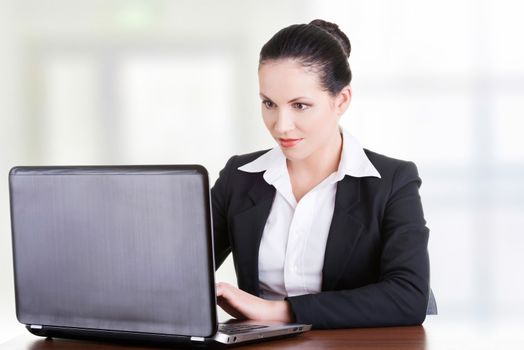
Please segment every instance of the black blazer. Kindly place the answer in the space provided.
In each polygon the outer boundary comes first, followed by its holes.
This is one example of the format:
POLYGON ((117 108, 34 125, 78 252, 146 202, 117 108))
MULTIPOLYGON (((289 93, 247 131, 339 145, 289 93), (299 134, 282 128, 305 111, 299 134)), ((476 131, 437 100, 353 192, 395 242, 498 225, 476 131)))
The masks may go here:
MULTIPOLYGON (((322 292, 285 298, 290 302, 296 322, 311 324, 316 328, 370 327, 385 326, 418 325, 424 321, 429 297, 429 261, 427 247, 429 231, 426 224, 418 191, 421 181, 414 163, 391 158, 366 150, 366 154, 380 174, 382 178, 368 177, 359 178, 346 175, 337 185, 334 211, 327 242, 322 277, 322 292)), ((263 173, 247 173, 236 169, 262 155, 267 150, 244 155, 231 157, 211 190, 214 236, 215 263, 217 269, 232 251, 239 288, 254 295, 259 295, 258 264, 258 251, 264 227, 277 189, 263 180, 263 173)))

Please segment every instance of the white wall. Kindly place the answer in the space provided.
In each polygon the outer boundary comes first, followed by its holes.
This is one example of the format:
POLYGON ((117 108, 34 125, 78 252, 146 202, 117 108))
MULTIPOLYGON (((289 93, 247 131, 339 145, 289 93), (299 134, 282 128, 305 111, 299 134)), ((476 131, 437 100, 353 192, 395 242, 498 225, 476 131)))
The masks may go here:
MULTIPOLYGON (((336 21, 352 41, 353 102, 342 122, 370 149, 391 156, 416 161, 423 181, 421 192, 431 237, 432 282, 442 317, 455 320, 472 318, 493 319, 502 317, 521 320, 524 309, 524 285, 520 257, 523 239, 524 177, 524 144, 521 139, 524 89, 524 48, 520 45, 522 5, 510 0, 373 1, 140 1, 0 0, 0 176, 4 185, 0 187, 0 341, 24 330, 15 320, 7 182, 8 169, 14 165, 75 164, 201 163, 208 167, 213 181, 229 156, 273 146, 260 118, 256 70, 259 48, 281 27, 318 18, 336 21), (194 142, 196 136, 206 142, 194 142)), ((218 280, 236 281, 231 262, 218 271, 218 280)))

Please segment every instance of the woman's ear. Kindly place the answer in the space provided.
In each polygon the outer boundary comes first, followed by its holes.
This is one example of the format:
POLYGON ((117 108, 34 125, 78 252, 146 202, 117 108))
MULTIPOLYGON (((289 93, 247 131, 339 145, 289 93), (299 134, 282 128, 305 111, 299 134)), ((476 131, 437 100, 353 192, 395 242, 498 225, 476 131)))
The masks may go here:
POLYGON ((352 94, 352 90, 351 85, 348 85, 342 89, 339 93, 336 98, 335 105, 337 115, 340 116, 345 113, 351 101, 352 94))

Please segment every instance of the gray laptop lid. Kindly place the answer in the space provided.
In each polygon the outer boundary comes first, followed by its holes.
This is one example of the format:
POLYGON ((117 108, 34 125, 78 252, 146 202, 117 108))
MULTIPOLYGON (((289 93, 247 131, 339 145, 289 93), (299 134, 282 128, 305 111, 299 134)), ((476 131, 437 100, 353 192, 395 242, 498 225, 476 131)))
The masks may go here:
POLYGON ((208 176, 205 169, 200 166, 75 166, 71 167, 16 167, 11 169, 9 177, 17 315, 20 322, 27 324, 191 336, 209 336, 215 333, 217 325, 208 176))

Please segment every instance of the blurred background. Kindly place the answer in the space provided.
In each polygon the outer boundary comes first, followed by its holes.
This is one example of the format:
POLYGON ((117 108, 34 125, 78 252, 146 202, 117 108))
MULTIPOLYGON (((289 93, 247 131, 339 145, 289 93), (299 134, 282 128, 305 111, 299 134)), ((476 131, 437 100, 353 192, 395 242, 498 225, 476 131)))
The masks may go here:
MULTIPOLYGON (((524 4, 509 0, 367 1, 275 1, 227 0, 223 1, 113 0, 0 0, 0 207, 0 342, 25 331, 15 318, 9 210, 8 171, 14 165, 145 164, 200 163, 208 167, 212 184, 230 156, 275 146, 261 120, 257 75, 258 56, 261 46, 278 30, 293 23, 306 23, 316 18, 336 22, 352 41, 351 65, 354 77, 352 103, 342 122, 369 150, 416 162, 423 182, 421 193, 430 234, 431 279, 441 318, 453 322, 509 320, 516 323, 524 321, 524 279, 522 257, 524 242, 524 56, 522 15, 524 4)), ((218 271, 218 280, 236 283, 232 265, 230 261, 218 271)))

